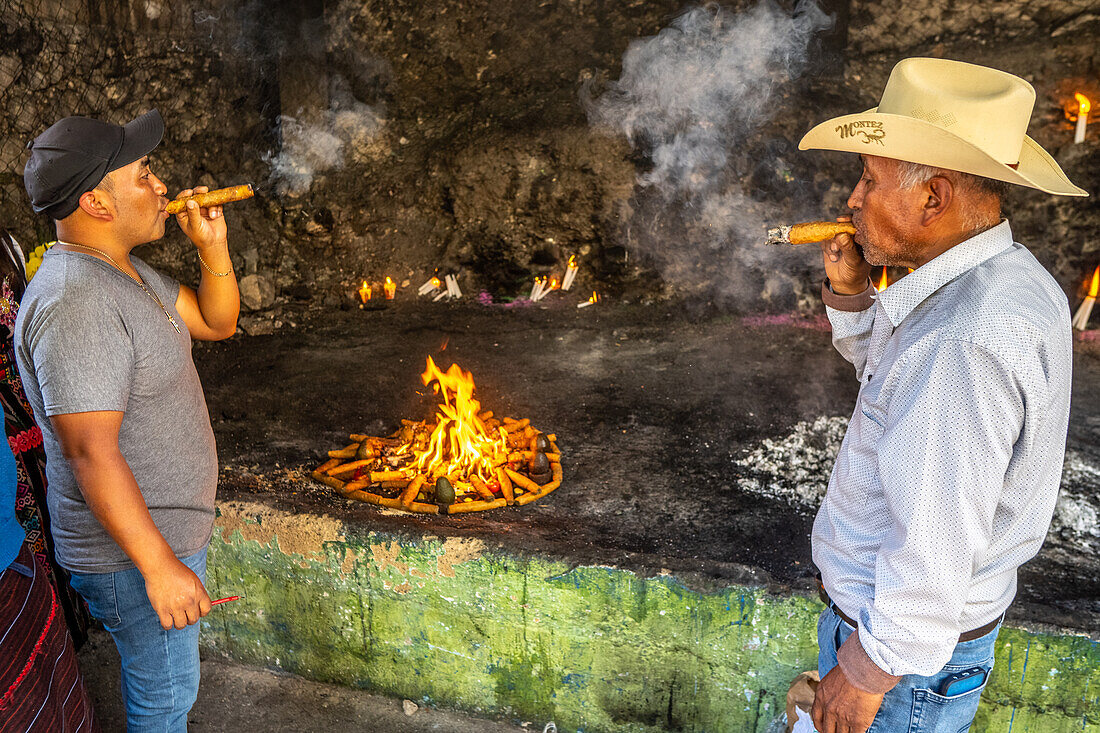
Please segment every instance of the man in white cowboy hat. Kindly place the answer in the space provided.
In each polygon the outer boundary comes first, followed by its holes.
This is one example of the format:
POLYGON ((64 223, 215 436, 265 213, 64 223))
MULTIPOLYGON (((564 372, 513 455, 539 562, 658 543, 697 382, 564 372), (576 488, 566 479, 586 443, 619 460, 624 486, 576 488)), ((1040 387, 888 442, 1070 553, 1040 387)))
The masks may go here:
POLYGON ((969 727, 993 662, 994 643, 1005 612, 1015 594, 1017 568, 1037 553, 1049 526, 1059 486, 1068 422, 1072 352, 1068 299, 1051 276, 1013 236, 1001 213, 1001 197, 1008 184, 1028 186, 1051 194, 1083 196, 1049 155, 1025 134, 1036 94, 1026 81, 1001 71, 949 60, 913 57, 895 66, 877 108, 823 122, 805 135, 799 147, 860 153, 864 172, 848 201, 856 232, 822 244, 827 279, 822 290, 838 351, 854 365, 861 384, 856 406, 813 529, 813 552, 827 606, 818 625, 820 686, 811 715, 820 733, 860 733, 864 730, 956 733, 969 727), (870 265, 906 266, 914 271, 878 294, 869 282, 870 265))

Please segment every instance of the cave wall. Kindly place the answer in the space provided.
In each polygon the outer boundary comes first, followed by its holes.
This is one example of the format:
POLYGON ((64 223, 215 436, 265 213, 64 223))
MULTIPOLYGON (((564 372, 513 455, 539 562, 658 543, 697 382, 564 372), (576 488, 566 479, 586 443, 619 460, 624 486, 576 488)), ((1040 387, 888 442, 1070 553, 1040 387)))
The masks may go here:
MULTIPOLYGON (((234 259, 241 274, 257 273, 275 285, 277 304, 297 299, 329 307, 350 306, 355 282, 390 275, 415 287, 437 268, 458 273, 465 291, 515 295, 577 253, 583 259, 581 286, 632 299, 713 294, 657 275, 652 263, 632 250, 628 222, 645 201, 637 179, 649 166, 644 146, 591 126, 581 101, 582 90, 618 78, 629 42, 664 29, 684 6, 674 0, 551 0, 411 1, 353 0, 266 3, 189 0, 0 0, 0 84, 5 102, 0 124, 0 221, 28 243, 51 239, 51 224, 31 215, 22 184, 23 145, 54 120, 72 113, 123 121, 153 106, 167 121, 166 139, 155 155, 155 166, 172 191, 198 184, 257 183, 258 197, 227 209, 234 259)), ((1095 0, 900 4, 838 0, 824 4, 838 24, 812 51, 819 61, 774 98, 775 116, 739 153, 760 159, 743 184, 754 203, 777 218, 840 212, 857 170, 850 155, 792 151, 800 134, 821 119, 874 105, 892 64, 908 55, 936 55, 997 66, 1031 80, 1039 93, 1030 133, 1060 161, 1076 184, 1100 193, 1097 147, 1100 126, 1092 126, 1086 145, 1075 145, 1063 105, 1077 88, 1100 100, 1100 11, 1095 0)), ((1005 204, 1018 235, 1073 295, 1098 256, 1100 212, 1095 200, 1057 199, 1019 188, 1005 204)), ((812 307, 816 262, 804 254, 763 261, 738 282, 742 297, 713 299, 739 307, 781 309, 812 307), (778 284, 767 279, 769 268, 790 273, 778 284)), ((142 255, 186 282, 198 273, 191 247, 177 230, 144 251, 142 255)))

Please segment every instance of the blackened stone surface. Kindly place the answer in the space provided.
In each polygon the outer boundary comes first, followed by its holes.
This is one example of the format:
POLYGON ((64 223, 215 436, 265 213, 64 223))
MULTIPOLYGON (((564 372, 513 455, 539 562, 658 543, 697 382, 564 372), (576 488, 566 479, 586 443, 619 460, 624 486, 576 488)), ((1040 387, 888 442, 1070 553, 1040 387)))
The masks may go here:
MULTIPOLYGON (((220 497, 257 499, 285 509, 330 514, 363 526, 418 535, 475 536, 517 552, 543 554, 575 563, 616 565, 650 573, 667 570, 705 586, 730 580, 812 590, 814 573, 808 544, 813 512, 801 504, 739 489, 749 470, 734 463, 766 438, 783 438, 799 421, 850 414, 857 388, 851 367, 835 354, 825 331, 795 327, 747 327, 741 320, 693 314, 679 309, 605 306, 576 310, 571 303, 552 302, 547 308, 486 308, 468 304, 428 307, 399 302, 387 310, 299 314, 295 323, 272 335, 203 346, 196 354, 218 440, 223 472, 220 497), (325 451, 347 444, 347 433, 389 434, 403 418, 427 418, 434 402, 418 379, 429 354, 445 367, 453 361, 474 373, 482 406, 508 416, 529 417, 537 428, 558 434, 566 477, 560 490, 531 505, 452 517, 422 517, 386 512, 342 497, 307 479, 308 470, 325 459, 325 451)), ((1088 630, 1100 627, 1100 566, 1095 553, 1053 544, 1021 572, 1020 600, 1011 610, 1012 618, 1088 630)), ((1100 454, 1093 446, 1100 396, 1087 389, 1100 375, 1096 347, 1079 345, 1070 447, 1095 462, 1100 454)))
MULTIPOLYGON (((25 143, 62 115, 79 114, 124 121, 157 106, 167 119, 166 141, 156 152, 155 166, 173 193, 194 185, 257 184, 257 197, 226 210, 236 270, 266 276, 286 301, 306 295, 319 303, 348 297, 362 278, 411 277, 421 283, 437 268, 459 272, 463 288, 515 294, 577 253, 583 257, 581 284, 638 300, 681 295, 685 284, 661 282, 628 238, 626 224, 645 200, 637 178, 652 165, 645 151, 589 126, 581 100, 582 85, 619 78, 623 54, 633 41, 656 34, 692 2, 627 0, 476 0, 275 2, 63 0, 14 0, 0 15, 0 226, 13 227, 21 242, 35 244, 52 239, 52 224, 31 215, 22 182, 25 143), (278 196, 268 163, 284 143, 281 114, 316 119, 329 98, 374 108, 386 121, 374 137, 349 144, 339 166, 318 173, 307 193, 297 197, 278 196)), ((774 114, 731 158, 747 175, 743 191, 777 221, 842 214, 847 193, 858 177, 853 155, 796 152, 797 140, 817 121, 874 106, 892 66, 903 56, 932 55, 995 66, 1029 79, 1039 94, 1029 133, 1056 156, 1075 182, 1094 193, 1100 190, 1099 127, 1091 125, 1087 144, 1074 146, 1065 108, 1076 89, 1100 100, 1097 78, 1100 20, 1095 0, 941 0, 908 4, 829 0, 845 31, 831 40, 826 63, 773 98, 774 114)), ((1100 211, 1096 200, 1055 199, 1020 189, 1008 201, 1017 231, 1072 295, 1095 265, 1100 211)), ((153 264, 186 281, 198 277, 192 247, 172 224, 165 244, 148 255, 153 264)), ((786 286, 737 305, 776 311, 811 307, 796 269, 786 286)), ((721 4, 737 11, 753 2, 736 0, 721 4)))

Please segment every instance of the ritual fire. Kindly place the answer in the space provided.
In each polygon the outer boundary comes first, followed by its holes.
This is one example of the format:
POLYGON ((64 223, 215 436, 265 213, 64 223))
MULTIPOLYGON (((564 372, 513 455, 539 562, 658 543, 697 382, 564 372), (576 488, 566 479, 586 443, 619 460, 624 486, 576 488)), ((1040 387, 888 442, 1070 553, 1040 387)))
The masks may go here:
POLYGON ((428 357, 426 371, 420 376, 425 385, 431 385, 440 398, 434 418, 418 422, 402 419, 403 426, 388 438, 351 434, 352 443, 341 449, 329 452, 330 459, 313 471, 311 477, 339 491, 343 496, 390 508, 425 514, 452 514, 486 510, 516 504, 524 505, 547 495, 561 485, 562 471, 555 435, 542 433, 531 426, 529 419, 497 418, 492 411, 481 411, 480 402, 474 397, 475 385, 472 375, 453 363, 445 373, 428 357))

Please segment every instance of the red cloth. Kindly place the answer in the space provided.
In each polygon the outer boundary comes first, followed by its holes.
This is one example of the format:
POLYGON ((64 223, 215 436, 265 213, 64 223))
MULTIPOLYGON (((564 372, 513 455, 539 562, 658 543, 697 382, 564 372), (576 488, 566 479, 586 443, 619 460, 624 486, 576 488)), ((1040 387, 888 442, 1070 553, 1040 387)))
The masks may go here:
POLYGON ((78 668, 76 655, 52 583, 24 544, 14 564, 0 573, 0 733, 48 732, 53 733, 99 732, 90 700, 78 668), (21 573, 17 566, 30 573, 30 577, 21 573))

